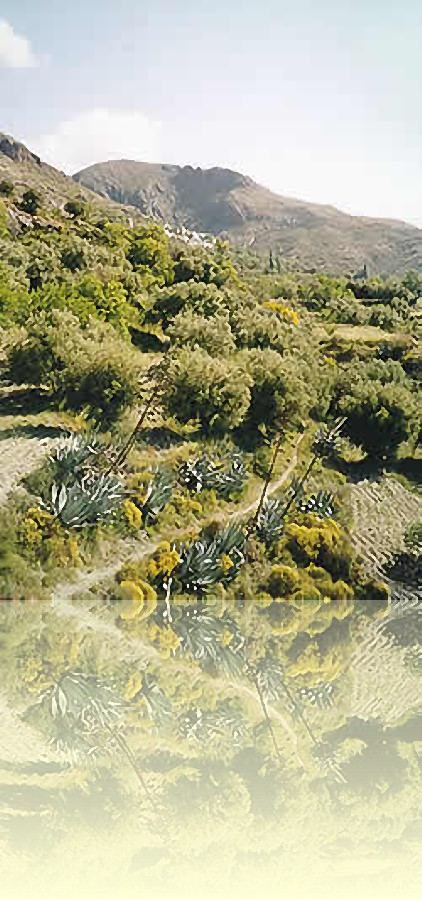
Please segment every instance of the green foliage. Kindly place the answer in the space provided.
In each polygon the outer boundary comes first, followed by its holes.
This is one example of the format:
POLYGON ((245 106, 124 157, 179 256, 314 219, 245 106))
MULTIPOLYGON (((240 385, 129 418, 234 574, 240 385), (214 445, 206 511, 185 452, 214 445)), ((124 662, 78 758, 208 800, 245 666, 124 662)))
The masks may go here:
POLYGON ((422 522, 415 522, 409 526, 405 532, 404 541, 407 549, 418 554, 422 554, 422 522))
POLYGON ((239 354, 239 360, 244 368, 245 373, 252 380, 251 393, 251 398, 246 421, 247 428, 257 429, 262 423, 270 428, 276 424, 281 429, 298 424, 309 408, 309 394, 304 383, 297 374, 296 367, 290 359, 285 359, 273 350, 263 350, 253 349, 239 354))
POLYGON ((174 265, 169 248, 169 242, 163 228, 155 223, 145 226, 141 226, 133 230, 130 234, 130 245, 126 256, 132 266, 143 278, 147 286, 152 284, 165 285, 172 283, 174 276, 174 265))
POLYGON ((220 288, 231 279, 235 278, 236 274, 234 267, 231 261, 228 247, 229 246, 218 240, 212 253, 200 248, 190 248, 184 247, 176 253, 174 263, 174 282, 176 283, 192 281, 215 285, 220 288))
POLYGON ((227 356, 235 351, 235 344, 227 316, 221 315, 211 319, 194 313, 188 309, 178 314, 166 332, 174 346, 187 346, 193 349, 201 348, 212 356, 227 356))
POLYGON ((75 199, 67 201, 64 207, 65 212, 74 220, 79 219, 85 218, 87 208, 85 203, 83 201, 75 199))
POLYGON ((398 384, 384 384, 380 381, 360 380, 350 385, 346 393, 338 397, 335 410, 346 416, 345 433, 371 457, 392 456, 396 453, 400 445, 415 432, 418 413, 416 398, 406 386, 398 384))
POLYGON ((225 431, 235 427, 243 421, 250 403, 250 380, 240 367, 234 363, 213 357, 204 351, 198 349, 190 351, 184 349, 175 354, 169 361, 164 399, 169 412, 175 415, 182 423, 198 419, 205 432, 218 431, 225 431))
POLYGON ((17 383, 29 383, 45 388, 69 409, 86 410, 89 416, 100 423, 105 428, 115 421, 123 411, 135 403, 138 393, 139 364, 134 353, 124 340, 119 337, 110 326, 92 320, 84 329, 73 314, 54 310, 50 313, 41 314, 31 321, 10 350, 8 360, 10 376, 17 383))
POLYGON ((31 215, 36 215, 40 208, 41 204, 41 197, 35 190, 29 189, 23 193, 22 198, 20 204, 21 209, 25 212, 31 215))
POLYGON ((14 187, 13 183, 6 179, 2 179, 0 182, 0 195, 4 197, 11 197, 14 192, 14 187))

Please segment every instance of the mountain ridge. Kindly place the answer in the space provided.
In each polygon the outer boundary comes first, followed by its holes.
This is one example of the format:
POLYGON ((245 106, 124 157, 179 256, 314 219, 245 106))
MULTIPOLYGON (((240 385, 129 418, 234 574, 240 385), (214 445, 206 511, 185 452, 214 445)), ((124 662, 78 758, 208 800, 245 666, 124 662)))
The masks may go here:
POLYGON ((45 204, 53 208, 63 206, 68 199, 79 198, 96 205, 112 218, 133 219, 134 224, 148 217, 177 229, 183 227, 192 231, 227 238, 238 248, 247 248, 268 258, 270 252, 284 264, 303 270, 320 270, 335 274, 353 274, 366 264, 369 274, 402 274, 411 269, 422 270, 422 230, 398 220, 351 216, 329 205, 317 204, 276 194, 247 176, 234 170, 217 166, 204 170, 199 167, 117 160, 92 165, 71 177, 43 161, 22 143, 11 136, 0 132, 0 179, 10 180, 20 190, 32 188, 42 193, 45 204))
POLYGON ((74 180, 108 199, 137 207, 143 215, 151 216, 174 227, 184 226, 193 230, 228 237, 235 245, 251 247, 259 253, 273 253, 302 267, 337 272, 354 271, 366 263, 370 272, 388 274, 403 272, 411 268, 422 269, 422 230, 400 220, 353 216, 327 204, 318 204, 277 194, 260 185, 248 176, 230 169, 216 166, 208 169, 170 164, 147 163, 130 160, 112 160, 87 167, 74 175, 74 180))

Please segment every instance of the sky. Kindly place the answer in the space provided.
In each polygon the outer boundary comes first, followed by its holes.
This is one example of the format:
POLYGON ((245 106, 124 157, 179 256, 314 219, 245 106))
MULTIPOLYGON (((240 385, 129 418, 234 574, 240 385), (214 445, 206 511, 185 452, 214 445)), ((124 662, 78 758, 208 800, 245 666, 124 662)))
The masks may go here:
POLYGON ((422 226, 422 0, 149 0, 0 0, 0 129, 23 141, 50 163, 70 174, 92 163, 117 157, 206 167, 219 165, 244 172, 278 193, 320 203, 328 203, 353 214, 397 218, 422 226))

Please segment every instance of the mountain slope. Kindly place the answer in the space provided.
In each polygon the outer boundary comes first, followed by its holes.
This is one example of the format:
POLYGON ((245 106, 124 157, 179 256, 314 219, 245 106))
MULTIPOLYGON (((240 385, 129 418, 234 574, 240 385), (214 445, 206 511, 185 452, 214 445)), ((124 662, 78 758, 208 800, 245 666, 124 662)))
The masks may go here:
POLYGON ((227 235, 234 243, 267 253, 272 249, 273 253, 292 260, 299 266, 321 268, 335 272, 354 271, 366 263, 370 273, 401 273, 411 268, 422 269, 422 230, 399 221, 350 216, 331 207, 309 203, 277 195, 240 173, 221 168, 203 169, 120 160, 94 164, 73 176, 76 182, 110 200, 135 206, 145 215, 152 216, 175 226, 184 226, 196 231, 227 235))
POLYGON ((11 136, 0 132, 0 182, 9 181, 18 195, 28 189, 32 189, 39 193, 44 208, 61 208, 69 199, 79 199, 86 202, 111 218, 123 217, 127 220, 129 214, 141 217, 137 210, 127 210, 111 201, 96 194, 81 184, 76 184, 73 179, 51 166, 43 162, 23 144, 16 140, 11 136))

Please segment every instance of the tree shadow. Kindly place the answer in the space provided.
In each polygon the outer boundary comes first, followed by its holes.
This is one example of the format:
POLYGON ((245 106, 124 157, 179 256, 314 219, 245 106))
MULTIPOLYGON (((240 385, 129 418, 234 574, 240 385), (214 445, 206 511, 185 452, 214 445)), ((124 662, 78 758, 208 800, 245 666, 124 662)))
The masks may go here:
POLYGON ((173 447, 180 446, 188 441, 193 442, 198 442, 201 438, 201 433, 198 429, 198 431, 188 435, 183 435, 168 427, 162 426, 143 429, 137 441, 138 448, 141 448, 143 444, 156 449, 169 449, 173 447))
POLYGON ((358 483, 363 480, 375 481, 380 479, 384 473, 386 468, 386 460, 374 459, 370 459, 366 458, 358 461, 348 462, 340 457, 326 460, 324 464, 326 469, 338 472, 346 477, 348 482, 353 483, 358 483))
POLYGON ((35 425, 27 424, 23 424, 0 430, 0 442, 7 439, 21 437, 35 438, 41 441, 67 435, 69 430, 59 426, 51 426, 40 424, 35 425))
POLYGON ((13 387, 12 389, 5 392, 0 396, 0 416, 13 415, 27 415, 45 411, 51 408, 53 400, 52 396, 46 392, 34 387, 13 387))

